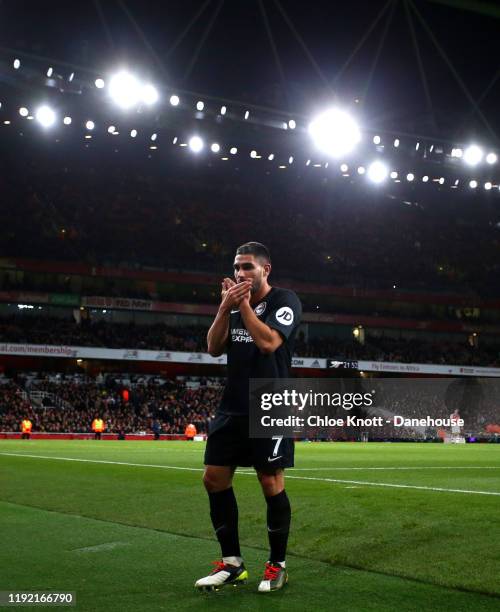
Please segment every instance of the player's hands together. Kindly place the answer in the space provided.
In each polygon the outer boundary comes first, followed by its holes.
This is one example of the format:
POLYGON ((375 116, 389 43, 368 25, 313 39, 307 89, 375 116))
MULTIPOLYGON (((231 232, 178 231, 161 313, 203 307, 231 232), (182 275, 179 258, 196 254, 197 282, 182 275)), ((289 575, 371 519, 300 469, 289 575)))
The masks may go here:
POLYGON ((239 306, 239 305, 243 299, 249 299, 252 282, 250 281, 245 281, 238 283, 227 277, 222 281, 221 296, 221 303, 220 307, 225 310, 230 310, 239 306))
POLYGON ((222 285, 221 292, 221 300, 224 300, 225 295, 227 292, 231 287, 236 285, 235 281, 227 277, 225 278, 224 278, 221 284, 222 285))

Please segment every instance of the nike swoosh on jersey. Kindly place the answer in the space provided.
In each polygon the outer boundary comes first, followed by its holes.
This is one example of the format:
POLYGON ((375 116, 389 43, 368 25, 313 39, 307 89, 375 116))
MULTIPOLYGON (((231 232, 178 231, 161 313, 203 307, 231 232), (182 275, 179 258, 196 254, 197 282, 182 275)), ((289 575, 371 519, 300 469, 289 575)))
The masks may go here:
POLYGON ((231 314, 239 313, 240 312, 238 308, 237 310, 231 310, 230 313, 231 314))
POLYGON ((281 458, 282 458, 282 456, 278 456, 276 457, 272 457, 274 458, 268 457, 268 462, 272 462, 277 460, 281 458))

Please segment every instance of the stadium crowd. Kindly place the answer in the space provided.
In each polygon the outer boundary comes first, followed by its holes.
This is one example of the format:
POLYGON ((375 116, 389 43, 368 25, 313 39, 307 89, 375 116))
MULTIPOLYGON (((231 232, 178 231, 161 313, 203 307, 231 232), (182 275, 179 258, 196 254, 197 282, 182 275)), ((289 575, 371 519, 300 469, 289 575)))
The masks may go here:
POLYGON ((0 341, 19 343, 50 344, 61 344, 77 346, 93 346, 98 347, 164 350, 199 351, 205 350, 207 327, 182 326, 172 327, 161 323, 153 325, 141 325, 117 323, 105 321, 84 321, 80 324, 68 318, 31 317, 18 317, 0 318, 0 341))
MULTIPOLYGON (((219 379, 202 378, 190 379, 167 379, 150 376, 100 375, 93 379, 84 375, 28 373, 18 375, 15 382, 5 377, 0 380, 0 431, 18 431, 22 419, 28 418, 33 424, 33 431, 56 433, 69 432, 80 433, 91 432, 91 421, 97 416, 104 420, 107 434, 153 433, 156 427, 164 434, 183 434, 189 422, 194 424, 198 433, 207 433, 209 423, 219 403, 223 387, 219 379), (129 393, 125 398, 124 389, 129 393)), ((400 415, 409 418, 447 418, 457 407, 465 423, 464 434, 482 436, 494 426, 500 431, 500 411, 498 407, 499 384, 497 380, 455 379, 450 382, 443 379, 412 381, 393 379, 386 381, 371 379, 369 387, 375 398, 374 406, 354 416, 364 417, 400 415)), ((394 427, 386 423, 381 427, 331 427, 328 434, 311 427, 305 434, 312 438, 345 440, 356 439, 364 432, 372 439, 434 439, 443 434, 435 427, 394 427)), ((337 417, 346 417, 340 408, 337 417)), ((366 384, 360 379, 355 385, 366 384)), ((353 390, 362 391, 362 386, 353 390)))
MULTIPOLYGON (((79 346, 197 352, 206 351, 206 337, 207 327, 201 326, 135 325, 102 321, 77 323, 73 320, 42 317, 21 317, 0 318, 0 342, 79 346)), ((365 360, 413 363, 429 363, 486 366, 500 366, 500 346, 484 344, 479 347, 471 347, 464 342, 459 343, 410 339, 396 339, 368 335, 364 344, 354 341, 348 341, 327 337, 310 337, 306 340, 303 333, 299 331, 294 354, 299 357, 328 357, 341 360, 365 360)))
POLYGON ((10 256, 79 261, 155 269, 229 271, 235 246, 251 238, 271 244, 275 275, 303 280, 379 288, 456 289, 488 294, 497 293, 496 282, 500 269, 498 220, 492 207, 478 199, 472 208, 466 198, 454 198, 452 203, 437 189, 426 187, 425 204, 418 202, 418 194, 402 197, 395 186, 381 193, 357 183, 343 187, 337 179, 323 180, 308 171, 287 180, 260 174, 258 181, 252 171, 234 173, 225 166, 219 174, 215 169, 199 167, 196 174, 180 172, 174 163, 166 167, 123 157, 118 165, 112 155, 94 153, 91 163, 83 163, 81 154, 54 151, 50 157, 26 148, 23 168, 7 159, 1 179, 3 221, 0 231, 4 254, 10 256), (8 214, 14 201, 17 214, 8 214))
POLYGON ((183 434, 187 425, 192 422, 199 433, 206 433, 221 396, 222 387, 205 380, 202 384, 187 384, 183 381, 171 380, 150 380, 142 384, 129 384, 128 398, 124 398, 124 387, 109 377, 102 381, 86 379, 63 379, 38 377, 34 379, 19 379, 17 384, 9 380, 0 385, 0 431, 17 431, 22 419, 27 417, 33 422, 33 431, 46 432, 91 432, 91 422, 97 415, 105 421, 107 433, 128 433, 151 432, 155 421, 160 424, 162 434, 183 434))

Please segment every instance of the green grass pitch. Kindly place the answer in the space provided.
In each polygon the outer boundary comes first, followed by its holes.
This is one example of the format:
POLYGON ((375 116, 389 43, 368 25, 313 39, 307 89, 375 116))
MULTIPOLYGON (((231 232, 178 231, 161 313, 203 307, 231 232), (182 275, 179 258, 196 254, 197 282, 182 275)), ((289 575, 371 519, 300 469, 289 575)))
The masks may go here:
POLYGON ((255 592, 267 553, 265 503, 255 476, 249 468, 236 474, 234 484, 240 510, 240 539, 251 580, 244 586, 201 595, 193 589, 194 580, 206 574, 219 552, 210 524, 207 499, 201 483, 204 444, 192 442, 52 441, 0 440, 0 590, 76 591, 77 610, 100 611, 213 610, 325 610, 348 611, 381 610, 500 610, 500 445, 479 445, 300 443, 296 445, 296 469, 287 471, 287 489, 292 505, 292 530, 289 547, 290 584, 281 592, 262 594, 255 592))

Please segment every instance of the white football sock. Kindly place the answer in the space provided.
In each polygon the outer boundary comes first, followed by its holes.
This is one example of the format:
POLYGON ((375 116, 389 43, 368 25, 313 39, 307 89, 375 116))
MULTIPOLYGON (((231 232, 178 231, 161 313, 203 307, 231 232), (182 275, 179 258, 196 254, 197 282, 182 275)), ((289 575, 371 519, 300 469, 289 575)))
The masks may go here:
POLYGON ((241 565, 243 561, 242 557, 236 556, 230 556, 228 557, 224 557, 223 556, 222 561, 226 564, 232 565, 237 567, 241 565))

